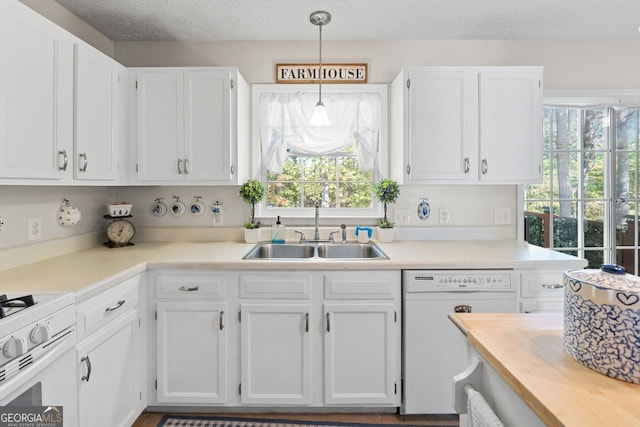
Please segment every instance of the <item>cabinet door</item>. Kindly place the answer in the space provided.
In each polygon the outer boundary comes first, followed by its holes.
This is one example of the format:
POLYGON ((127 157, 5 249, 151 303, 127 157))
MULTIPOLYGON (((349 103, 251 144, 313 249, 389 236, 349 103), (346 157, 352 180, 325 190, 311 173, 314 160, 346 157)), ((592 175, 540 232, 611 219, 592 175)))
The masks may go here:
POLYGON ((157 342, 158 372, 157 401, 169 403, 225 403, 227 399, 227 354, 226 303, 216 302, 181 302, 158 302, 157 307, 157 342))
POLYGON ((310 311, 310 304, 241 304, 241 404, 266 404, 270 405, 287 404, 305 405, 310 403, 310 311))
POLYGON ((136 360, 137 354, 136 343, 140 338, 135 335, 138 327, 137 312, 134 310, 115 321, 77 346, 79 405, 79 426, 108 427, 130 426, 139 414, 140 388, 137 383, 136 360))
POLYGON ((398 385, 395 373, 395 333, 394 324, 397 320, 393 303, 365 304, 336 302, 324 304, 325 327, 324 340, 324 357, 325 387, 324 398, 326 404, 394 404, 398 385))
POLYGON ((184 175, 186 180, 197 181, 231 181, 231 146, 232 142, 230 136, 230 73, 228 69, 186 72, 184 76, 185 138, 185 171, 184 175))
POLYGON ((137 119, 138 179, 142 181, 182 181, 184 176, 184 137, 183 114, 183 73, 179 72, 138 73, 136 85, 137 89, 137 119))
POLYGON ((73 47, 69 34, 18 2, 3 1, 0 5, 0 153, 0 177, 11 178, 59 179, 65 178, 65 158, 71 160, 72 122, 73 47))
POLYGON ((476 166, 476 154, 473 149, 477 144, 477 86, 476 73, 472 70, 456 70, 452 69, 436 70, 411 70, 409 77, 410 81, 409 94, 409 137, 407 173, 409 182, 422 182, 426 180, 465 181, 469 180, 476 166))
POLYGON ((540 69, 516 70, 507 68, 503 70, 481 71, 480 76, 480 164, 479 178, 481 181, 518 183, 541 182, 542 122, 542 73, 540 69))
POLYGON ((116 180, 118 172, 117 152, 118 110, 119 103, 118 92, 118 64, 110 58, 89 46, 82 44, 75 44, 75 120, 74 151, 75 157, 74 178, 84 180, 116 180))

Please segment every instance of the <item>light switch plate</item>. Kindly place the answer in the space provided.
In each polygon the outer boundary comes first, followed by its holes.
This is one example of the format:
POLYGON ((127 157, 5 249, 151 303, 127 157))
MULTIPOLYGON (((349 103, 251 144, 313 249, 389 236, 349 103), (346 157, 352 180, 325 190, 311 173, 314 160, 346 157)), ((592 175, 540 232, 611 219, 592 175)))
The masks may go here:
POLYGON ((494 224, 497 225, 510 225, 511 223, 511 209, 509 208, 495 208, 494 211, 494 224))
POLYGON ((27 240, 29 241, 40 240, 42 237, 42 218, 28 218, 27 231, 27 240))

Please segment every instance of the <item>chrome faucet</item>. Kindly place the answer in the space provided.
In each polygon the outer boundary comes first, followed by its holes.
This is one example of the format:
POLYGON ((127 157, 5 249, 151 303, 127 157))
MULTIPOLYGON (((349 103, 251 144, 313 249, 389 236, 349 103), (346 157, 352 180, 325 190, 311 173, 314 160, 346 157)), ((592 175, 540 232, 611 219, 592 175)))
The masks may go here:
POLYGON ((346 244, 347 243, 347 239, 346 224, 341 224, 342 234, 342 238, 341 242, 342 244, 346 244))
POLYGON ((313 239, 317 241, 320 240, 319 231, 319 202, 316 201, 314 207, 315 205, 315 226, 314 235, 313 239))

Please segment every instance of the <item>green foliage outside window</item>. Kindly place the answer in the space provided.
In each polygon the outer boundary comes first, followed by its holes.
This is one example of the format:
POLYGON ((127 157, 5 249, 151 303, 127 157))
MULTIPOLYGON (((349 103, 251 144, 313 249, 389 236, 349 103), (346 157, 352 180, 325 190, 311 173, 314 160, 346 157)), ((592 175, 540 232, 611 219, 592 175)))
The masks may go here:
POLYGON ((272 208, 295 208, 312 207, 316 201, 320 201, 323 207, 338 208, 370 208, 372 204, 372 192, 371 185, 374 176, 372 171, 360 171, 355 155, 345 152, 333 155, 321 156, 290 156, 284 164, 282 174, 267 173, 267 207, 272 208))

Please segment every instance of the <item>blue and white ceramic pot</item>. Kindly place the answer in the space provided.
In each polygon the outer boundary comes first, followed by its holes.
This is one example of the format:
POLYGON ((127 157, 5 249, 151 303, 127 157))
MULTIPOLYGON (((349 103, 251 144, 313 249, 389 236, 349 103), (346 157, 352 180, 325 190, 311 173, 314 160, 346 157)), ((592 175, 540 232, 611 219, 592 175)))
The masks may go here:
POLYGON ((633 383, 640 384, 640 277, 622 272, 613 273, 602 270, 586 269, 565 272, 564 277, 565 298, 564 307, 564 336, 563 343, 565 351, 578 362, 607 376, 633 383))

